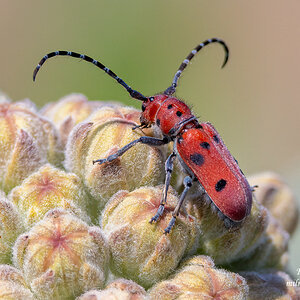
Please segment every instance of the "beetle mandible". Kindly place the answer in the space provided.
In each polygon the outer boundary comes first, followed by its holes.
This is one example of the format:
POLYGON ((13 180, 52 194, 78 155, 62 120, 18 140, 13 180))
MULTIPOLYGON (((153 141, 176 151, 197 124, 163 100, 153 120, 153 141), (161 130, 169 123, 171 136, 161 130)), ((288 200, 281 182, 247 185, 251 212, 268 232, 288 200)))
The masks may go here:
POLYGON ((243 173, 239 167, 237 162, 230 153, 213 125, 208 122, 200 123, 192 113, 189 107, 181 100, 174 97, 179 78, 186 67, 196 54, 204 47, 212 43, 217 43, 223 46, 225 53, 225 57, 222 67, 226 66, 229 56, 229 49, 223 40, 216 38, 206 40, 195 47, 184 60, 176 72, 171 85, 162 94, 146 97, 138 91, 134 90, 112 71, 101 63, 86 55, 68 51, 60 51, 52 52, 44 56, 34 70, 33 79, 35 80, 37 73, 46 60, 55 56, 69 56, 81 59, 94 64, 105 72, 125 88, 132 98, 142 101, 142 111, 140 119, 141 124, 132 129, 155 126, 159 128, 163 138, 143 136, 133 141, 106 158, 94 160, 93 163, 103 164, 115 160, 136 144, 141 143, 153 146, 159 146, 174 142, 173 151, 167 159, 165 165, 165 184, 161 202, 156 214, 151 218, 150 223, 156 222, 163 214, 167 196, 174 160, 177 157, 183 169, 187 175, 184 180, 184 189, 180 196, 179 202, 173 212, 172 217, 164 233, 169 233, 174 225, 187 193, 193 183, 197 182, 213 203, 224 220, 224 224, 228 228, 238 225, 250 214, 252 203, 252 189, 243 173))

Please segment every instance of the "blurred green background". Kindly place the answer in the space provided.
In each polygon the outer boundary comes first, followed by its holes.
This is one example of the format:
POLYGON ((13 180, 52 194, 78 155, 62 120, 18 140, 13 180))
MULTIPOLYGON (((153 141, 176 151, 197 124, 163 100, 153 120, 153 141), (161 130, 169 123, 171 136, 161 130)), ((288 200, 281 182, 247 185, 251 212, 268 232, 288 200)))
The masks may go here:
MULTIPOLYGON (((32 70, 46 53, 56 50, 72 50, 89 55, 105 64, 134 88, 149 96, 163 90, 168 87, 178 66, 193 47, 207 38, 216 37, 224 39, 230 48, 231 54, 228 65, 221 70, 224 54, 220 45, 211 45, 202 51, 183 74, 176 94, 193 107, 194 112, 201 120, 213 123, 246 174, 269 170, 280 173, 300 197, 300 155, 299 151, 300 141, 300 82, 300 1, 295 0, 241 1, 237 0, 217 1, 174 0, 80 1, 45 1, 31 0, 21 1, 1 0, 0 19, 0 89, 15 100, 29 98, 40 107, 50 101, 54 101, 71 92, 81 92, 93 100, 117 100, 139 108, 140 103, 131 99, 124 89, 103 72, 88 63, 68 58, 56 58, 46 63, 39 73, 36 83, 32 83, 32 70)), ((300 266, 300 231, 298 230, 291 243, 291 269, 294 273, 300 266)))

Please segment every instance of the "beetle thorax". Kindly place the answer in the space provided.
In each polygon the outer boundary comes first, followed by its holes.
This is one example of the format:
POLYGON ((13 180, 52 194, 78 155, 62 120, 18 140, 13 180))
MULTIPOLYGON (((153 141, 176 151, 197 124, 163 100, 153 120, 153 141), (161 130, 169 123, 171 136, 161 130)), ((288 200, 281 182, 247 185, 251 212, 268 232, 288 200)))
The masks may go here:
POLYGON ((149 99, 143 103, 142 109, 143 111, 141 115, 141 123, 149 126, 153 124, 156 124, 164 135, 170 136, 174 133, 177 132, 183 122, 193 117, 191 111, 187 105, 179 99, 165 95, 155 95, 157 96, 147 98, 149 99))
POLYGON ((157 112, 155 119, 156 124, 160 129, 164 135, 168 135, 171 136, 175 134, 187 120, 191 119, 193 116, 190 109, 185 103, 178 99, 173 97, 169 97, 163 102, 157 112))

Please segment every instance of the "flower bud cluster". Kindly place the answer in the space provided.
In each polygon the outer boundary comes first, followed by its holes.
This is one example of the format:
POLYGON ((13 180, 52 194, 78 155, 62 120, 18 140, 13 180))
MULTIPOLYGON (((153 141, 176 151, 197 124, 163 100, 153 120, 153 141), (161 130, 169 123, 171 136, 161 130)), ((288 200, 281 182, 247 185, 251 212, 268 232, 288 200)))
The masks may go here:
POLYGON ((254 189, 254 197, 251 212, 237 227, 225 228, 223 215, 196 182, 190 190, 169 235, 164 233, 172 218, 172 214, 179 201, 184 174, 179 163, 175 161, 173 175, 162 214, 155 222, 149 222, 157 212, 164 194, 165 160, 171 150, 171 146, 153 147, 139 143, 114 160, 98 164, 100 160, 116 154, 122 147, 144 135, 157 137, 155 130, 148 128, 131 130, 134 126, 139 125, 140 111, 108 102, 90 102, 81 94, 72 94, 43 108, 39 113, 29 100, 14 103, 0 94, 0 189, 0 247, 0 262, 14 265, 0 265, 0 299, 127 299, 131 300, 160 299, 263 299, 299 299, 299 287, 288 284, 293 280, 286 273, 288 261, 288 243, 291 235, 295 230, 299 214, 294 195, 278 175, 269 173, 252 176, 249 180, 254 189))

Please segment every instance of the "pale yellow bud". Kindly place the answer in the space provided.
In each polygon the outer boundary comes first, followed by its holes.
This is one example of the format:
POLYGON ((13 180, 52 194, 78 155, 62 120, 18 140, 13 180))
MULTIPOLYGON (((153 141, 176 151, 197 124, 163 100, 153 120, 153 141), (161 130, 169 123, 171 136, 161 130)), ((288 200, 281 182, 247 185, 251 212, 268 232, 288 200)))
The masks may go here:
POLYGON ((77 296, 90 289, 102 288, 106 280, 107 274, 109 254, 106 243, 98 227, 90 227, 85 223, 76 217, 60 209, 55 209, 47 213, 44 219, 32 227, 28 233, 19 236, 14 247, 14 264, 23 271, 25 280, 39 299, 66 299, 77 296))
POLYGON ((248 287, 244 278, 237 274, 216 268, 208 262, 211 259, 198 259, 192 258, 192 261, 185 263, 182 269, 181 269, 169 279, 156 284, 155 286, 150 289, 149 294, 151 300, 172 300, 178 299, 182 300, 195 299, 204 300, 208 299, 229 300, 246 300, 248 295, 248 287))
POLYGON ((52 166, 47 164, 24 180, 20 186, 14 188, 9 195, 9 199, 15 204, 19 212, 23 217, 26 228, 29 229, 34 224, 41 220, 49 210, 58 207, 63 208, 72 212, 83 219, 89 221, 87 214, 88 198, 80 180, 74 173, 67 173, 52 166))

